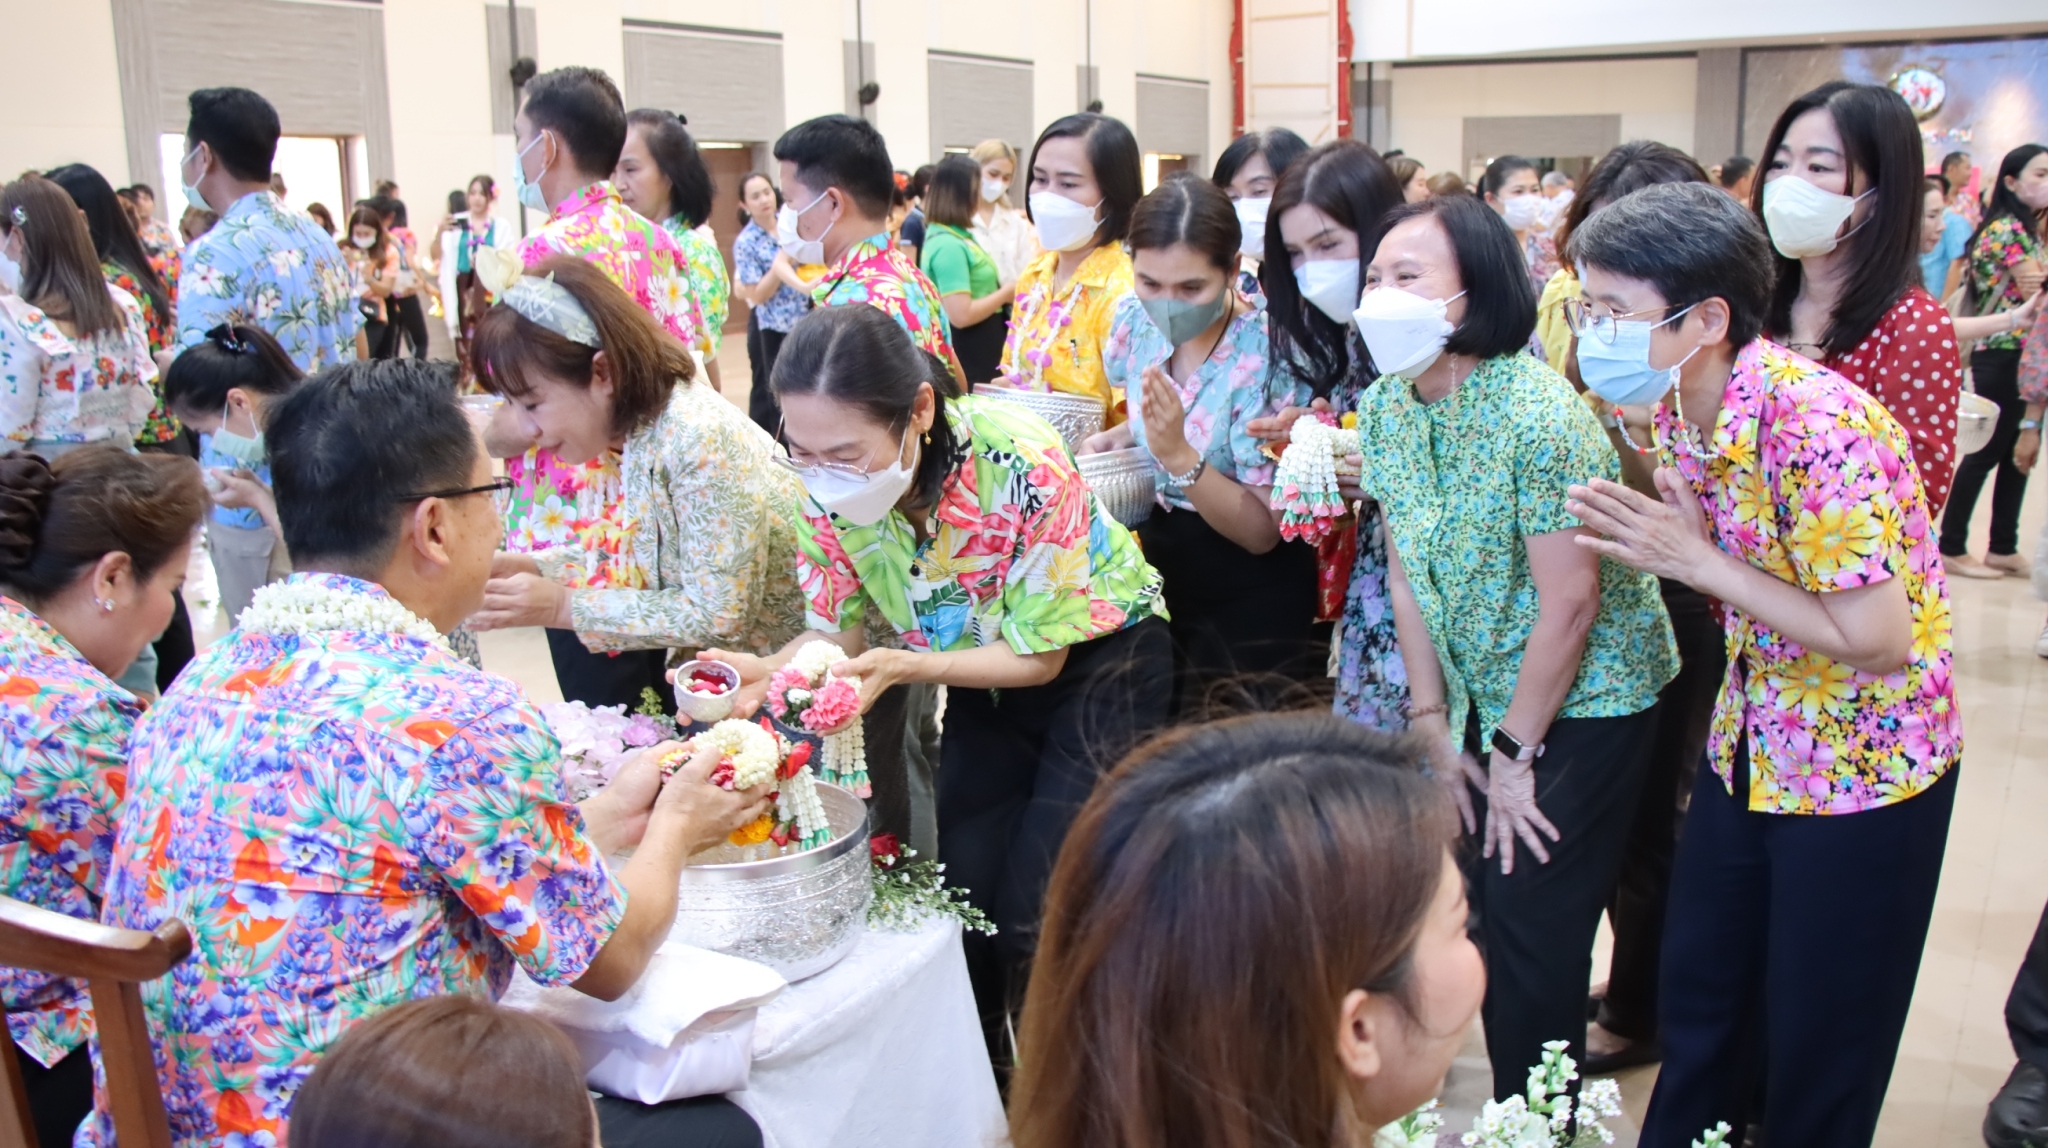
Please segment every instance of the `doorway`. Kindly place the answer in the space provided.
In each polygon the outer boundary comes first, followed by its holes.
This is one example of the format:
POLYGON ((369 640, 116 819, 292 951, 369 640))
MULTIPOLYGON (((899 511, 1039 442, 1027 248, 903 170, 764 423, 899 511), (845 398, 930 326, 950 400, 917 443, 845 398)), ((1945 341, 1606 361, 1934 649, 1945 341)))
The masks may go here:
MULTIPOLYGON (((710 223, 725 264, 729 281, 733 278, 733 244, 742 227, 740 220, 739 184, 747 172, 752 170, 754 149, 751 144, 736 142, 700 142, 699 147, 713 182, 714 197, 710 223)), ((736 302, 729 308, 723 331, 728 337, 736 333, 744 340, 750 309, 736 302)))

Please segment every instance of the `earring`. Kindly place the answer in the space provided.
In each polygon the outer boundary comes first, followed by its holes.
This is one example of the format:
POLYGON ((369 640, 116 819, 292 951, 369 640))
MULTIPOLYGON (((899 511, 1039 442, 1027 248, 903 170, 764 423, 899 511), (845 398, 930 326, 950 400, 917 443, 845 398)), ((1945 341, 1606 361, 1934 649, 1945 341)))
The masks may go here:
POLYGON ((930 431, 928 430, 922 434, 922 440, 925 445, 930 445, 931 441, 930 431))
POLYGON ((115 603, 109 599, 95 599, 95 602, 103 613, 110 613, 114 610, 115 603))

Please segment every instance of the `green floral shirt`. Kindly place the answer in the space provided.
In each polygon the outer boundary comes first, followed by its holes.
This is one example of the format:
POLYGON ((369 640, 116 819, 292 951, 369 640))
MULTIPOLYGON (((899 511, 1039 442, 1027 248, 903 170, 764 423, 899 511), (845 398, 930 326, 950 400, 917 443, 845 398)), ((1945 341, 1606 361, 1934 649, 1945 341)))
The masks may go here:
POLYGON ((1018 654, 1046 652, 1112 633, 1151 616, 1166 617, 1160 576, 1146 561, 1129 532, 1112 518, 1086 485, 1057 432, 1038 417, 1004 402, 969 397, 948 401, 946 417, 965 450, 927 521, 923 543, 899 508, 872 526, 857 526, 805 500, 807 526, 798 542, 798 573, 811 629, 839 632, 864 624, 871 603, 913 650, 963 651, 1006 641, 1018 654))
MULTIPOLYGON (((1618 460, 1596 419, 1561 376, 1528 354, 1518 352, 1486 360, 1447 397, 1425 406, 1401 377, 1381 376, 1359 400, 1360 437, 1371 444, 1360 485, 1386 508, 1390 535, 1443 668, 1452 730, 1464 730, 1469 706, 1477 709, 1482 730, 1498 725, 1507 711, 1539 606, 1524 540, 1581 525, 1565 508, 1567 486, 1596 476, 1619 482, 1618 460)), ((1678 669, 1677 651, 1655 578, 1604 558, 1600 560, 1600 611, 1587 640, 1577 677, 1557 717, 1623 716, 1646 709, 1678 669)))
POLYGON ((700 231, 686 227, 681 216, 672 216, 661 225, 674 240, 683 257, 682 270, 701 309, 704 321, 699 343, 707 361, 716 358, 722 342, 722 329, 727 319, 731 287, 724 258, 716 241, 700 231))
MULTIPOLYGON (((1981 315, 2019 307, 2026 300, 2010 271, 2013 267, 2028 259, 2048 264, 2048 253, 2041 240, 2009 214, 1986 223, 1971 244, 1968 254, 1971 288, 1976 294, 1981 315), (1995 297, 1992 287, 1999 287, 1995 297)), ((2020 349, 2023 335, 2002 333, 1981 339, 1980 345, 1988 349, 2020 349)))

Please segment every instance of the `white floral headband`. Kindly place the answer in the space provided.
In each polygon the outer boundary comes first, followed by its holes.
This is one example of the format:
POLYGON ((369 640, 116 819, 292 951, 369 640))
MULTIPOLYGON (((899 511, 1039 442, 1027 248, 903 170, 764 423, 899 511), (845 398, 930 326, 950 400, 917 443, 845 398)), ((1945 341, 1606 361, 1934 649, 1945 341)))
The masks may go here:
POLYGON ((501 301, 526 319, 570 341, 593 348, 601 348, 602 344, 594 323, 578 300, 550 274, 544 277, 523 276, 504 292, 501 301))

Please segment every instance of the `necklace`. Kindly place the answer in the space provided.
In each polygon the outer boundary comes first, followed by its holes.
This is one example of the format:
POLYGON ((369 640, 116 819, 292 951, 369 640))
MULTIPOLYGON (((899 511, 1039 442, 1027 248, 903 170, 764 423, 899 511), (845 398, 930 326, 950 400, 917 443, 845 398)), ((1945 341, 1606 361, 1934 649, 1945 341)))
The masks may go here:
POLYGON ((332 576, 303 576, 259 588, 240 617, 237 628, 251 634, 310 636, 339 632, 388 633, 421 640, 446 648, 446 638, 431 624, 385 593, 369 589, 370 584, 332 576))

